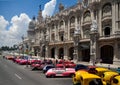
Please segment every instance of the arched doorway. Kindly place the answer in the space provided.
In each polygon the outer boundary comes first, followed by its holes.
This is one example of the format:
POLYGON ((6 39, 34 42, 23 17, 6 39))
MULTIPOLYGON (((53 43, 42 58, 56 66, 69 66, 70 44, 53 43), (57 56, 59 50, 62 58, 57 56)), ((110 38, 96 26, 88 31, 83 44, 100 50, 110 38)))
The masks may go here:
POLYGON ((65 49, 61 48, 59 50, 59 59, 64 59, 64 50, 65 49))
POLYGON ((113 54, 114 56, 113 50, 114 50, 112 46, 108 45, 104 45, 106 46, 101 47, 101 55, 102 63, 114 64, 113 63, 113 54))
POLYGON ((81 43, 79 47, 79 49, 81 52, 81 61, 88 62, 90 61, 90 43, 88 42, 86 43, 81 43))
POLYGON ((51 58, 55 58, 55 48, 52 48, 51 51, 51 58))
POLYGON ((69 48, 69 59, 72 60, 73 60, 73 58, 74 54, 73 56, 74 51, 74 47, 70 47, 72 48, 69 48))

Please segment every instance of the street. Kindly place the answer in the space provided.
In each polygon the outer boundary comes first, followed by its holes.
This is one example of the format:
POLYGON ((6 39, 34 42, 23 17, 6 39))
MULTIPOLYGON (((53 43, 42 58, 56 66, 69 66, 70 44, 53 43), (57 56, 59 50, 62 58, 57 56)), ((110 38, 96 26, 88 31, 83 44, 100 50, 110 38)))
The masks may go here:
POLYGON ((46 78, 44 74, 43 75, 42 71, 31 71, 31 69, 26 67, 26 66, 15 64, 17 63, 14 63, 11 61, 4 59, 1 57, 0 58, 0 85, 72 85, 72 78, 46 78))

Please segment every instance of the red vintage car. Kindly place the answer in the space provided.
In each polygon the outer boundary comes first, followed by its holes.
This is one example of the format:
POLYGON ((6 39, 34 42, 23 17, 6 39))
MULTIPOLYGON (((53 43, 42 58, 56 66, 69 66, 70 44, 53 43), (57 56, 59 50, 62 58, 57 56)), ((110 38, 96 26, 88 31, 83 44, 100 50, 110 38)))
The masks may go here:
POLYGON ((38 62, 35 62, 30 65, 32 70, 42 70, 41 64, 42 65, 41 61, 36 61, 38 62))
POLYGON ((48 70, 45 75, 46 75, 47 79, 49 77, 55 77, 59 76, 64 77, 72 77, 74 75, 75 71, 75 69, 73 68, 52 68, 48 70))
POLYGON ((75 68, 76 64, 74 62, 61 60, 56 64, 56 67, 62 67, 71 68, 75 68))

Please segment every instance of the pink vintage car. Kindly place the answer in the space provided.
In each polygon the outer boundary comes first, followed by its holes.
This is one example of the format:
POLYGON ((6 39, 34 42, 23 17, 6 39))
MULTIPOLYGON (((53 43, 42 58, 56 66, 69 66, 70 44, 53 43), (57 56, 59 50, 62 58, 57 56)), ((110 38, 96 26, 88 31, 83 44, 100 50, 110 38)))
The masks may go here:
POLYGON ((45 75, 46 75, 47 79, 49 77, 55 77, 59 76, 64 77, 72 77, 74 75, 75 71, 75 69, 73 68, 52 68, 48 70, 45 75))

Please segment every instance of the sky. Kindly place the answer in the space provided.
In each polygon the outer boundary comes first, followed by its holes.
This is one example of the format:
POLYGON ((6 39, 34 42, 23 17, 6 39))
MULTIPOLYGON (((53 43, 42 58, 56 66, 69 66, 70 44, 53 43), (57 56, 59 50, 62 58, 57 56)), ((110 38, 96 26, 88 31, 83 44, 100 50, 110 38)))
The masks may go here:
POLYGON ((38 15, 38 13, 40 9, 40 4, 41 6, 41 8, 43 17, 45 17, 47 15, 51 16, 55 14, 54 13, 58 12, 58 7, 59 3, 62 3, 65 7, 66 8, 67 8, 76 4, 78 0, 0 0, 0 47, 5 46, 12 46, 16 44, 20 44, 18 43, 22 42, 22 38, 20 37, 24 36, 22 35, 27 36, 27 32, 29 23, 33 17, 33 16, 37 17, 38 15))

